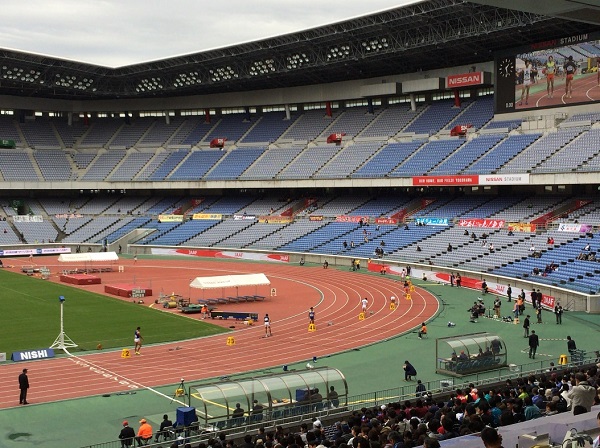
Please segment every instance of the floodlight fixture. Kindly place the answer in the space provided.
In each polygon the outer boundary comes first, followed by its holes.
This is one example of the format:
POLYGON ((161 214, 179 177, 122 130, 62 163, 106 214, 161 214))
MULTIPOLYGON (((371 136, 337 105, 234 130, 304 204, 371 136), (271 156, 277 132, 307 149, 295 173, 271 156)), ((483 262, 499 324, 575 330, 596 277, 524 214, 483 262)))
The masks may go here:
POLYGON ((297 53, 286 57, 286 66, 288 70, 299 68, 309 63, 310 61, 309 57, 304 53, 297 53))
POLYGON ((330 48, 328 52, 327 57, 328 60, 343 59, 349 57, 350 53, 350 46, 348 45, 340 45, 342 46, 337 46, 330 48))
POLYGON ((272 59, 267 59, 265 60, 261 60, 253 62, 249 70, 249 74, 252 76, 264 75, 276 71, 275 65, 275 61, 272 59))
POLYGON ((234 78, 238 78, 239 76, 231 66, 222 67, 216 68, 212 70, 209 70, 210 76, 211 81, 218 82, 224 80, 228 80, 234 78))

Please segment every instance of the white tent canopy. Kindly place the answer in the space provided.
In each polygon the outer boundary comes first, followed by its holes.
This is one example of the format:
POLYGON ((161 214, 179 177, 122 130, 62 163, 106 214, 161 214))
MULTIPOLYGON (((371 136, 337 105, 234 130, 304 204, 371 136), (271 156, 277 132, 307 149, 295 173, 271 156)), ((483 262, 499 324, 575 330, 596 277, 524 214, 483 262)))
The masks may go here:
POLYGON ((251 274, 233 275, 204 277, 197 277, 188 285, 193 288, 204 289, 209 289, 231 287, 247 286, 266 285, 270 285, 270 282, 264 274, 260 273, 261 274, 251 274))
POLYGON ((59 262, 97 262, 116 261, 119 259, 116 252, 89 252, 87 253, 81 253, 61 254, 58 259, 59 262))

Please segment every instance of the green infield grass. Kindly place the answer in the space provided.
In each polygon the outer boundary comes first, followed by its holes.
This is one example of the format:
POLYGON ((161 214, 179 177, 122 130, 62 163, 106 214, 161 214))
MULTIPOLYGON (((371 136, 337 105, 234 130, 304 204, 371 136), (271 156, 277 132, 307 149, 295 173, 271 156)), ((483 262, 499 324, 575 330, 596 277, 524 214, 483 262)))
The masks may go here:
POLYGON ((0 339, 0 352, 10 353, 21 350, 47 348, 53 343, 60 331, 60 305, 59 296, 64 296, 64 332, 79 346, 71 352, 96 350, 99 344, 105 349, 130 347, 133 343, 133 334, 136 327, 141 326, 145 345, 201 337, 226 332, 230 330, 175 313, 150 308, 146 305, 153 298, 147 298, 145 305, 138 304, 56 283, 7 271, 0 271, 0 297, 2 337, 0 339))

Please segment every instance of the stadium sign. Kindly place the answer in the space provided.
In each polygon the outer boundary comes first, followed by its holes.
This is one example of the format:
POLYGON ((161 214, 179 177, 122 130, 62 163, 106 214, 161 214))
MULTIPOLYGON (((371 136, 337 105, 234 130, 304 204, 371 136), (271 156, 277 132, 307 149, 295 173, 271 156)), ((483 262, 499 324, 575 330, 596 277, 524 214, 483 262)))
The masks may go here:
POLYGON ((11 356, 11 360, 16 362, 52 358, 55 356, 53 349, 49 348, 45 349, 41 349, 20 351, 13 352, 11 356))
MULTIPOLYGON (((449 89, 465 87, 486 84, 485 80, 486 76, 485 72, 471 72, 462 74, 450 75, 446 77, 446 88, 449 89)), ((489 72, 487 77, 491 79, 489 72)), ((488 84, 490 83, 488 80, 488 84)))
POLYGON ((479 185, 510 185, 523 184, 525 185, 529 184, 529 174, 513 174, 499 175, 496 174, 492 175, 479 175, 479 185))
POLYGON ((479 185, 479 175, 445 175, 443 176, 412 176, 412 185, 415 186, 442 185, 479 185))

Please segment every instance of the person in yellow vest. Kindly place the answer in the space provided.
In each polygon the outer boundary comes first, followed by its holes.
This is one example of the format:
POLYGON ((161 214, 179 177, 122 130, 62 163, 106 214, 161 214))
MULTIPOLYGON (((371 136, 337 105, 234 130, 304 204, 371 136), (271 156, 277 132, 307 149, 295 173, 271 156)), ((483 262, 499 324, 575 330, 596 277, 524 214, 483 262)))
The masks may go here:
POLYGON ((550 55, 546 63, 545 70, 546 77, 547 83, 547 92, 548 98, 553 98, 554 86, 554 79, 556 71, 556 65, 554 59, 552 55, 550 55))

